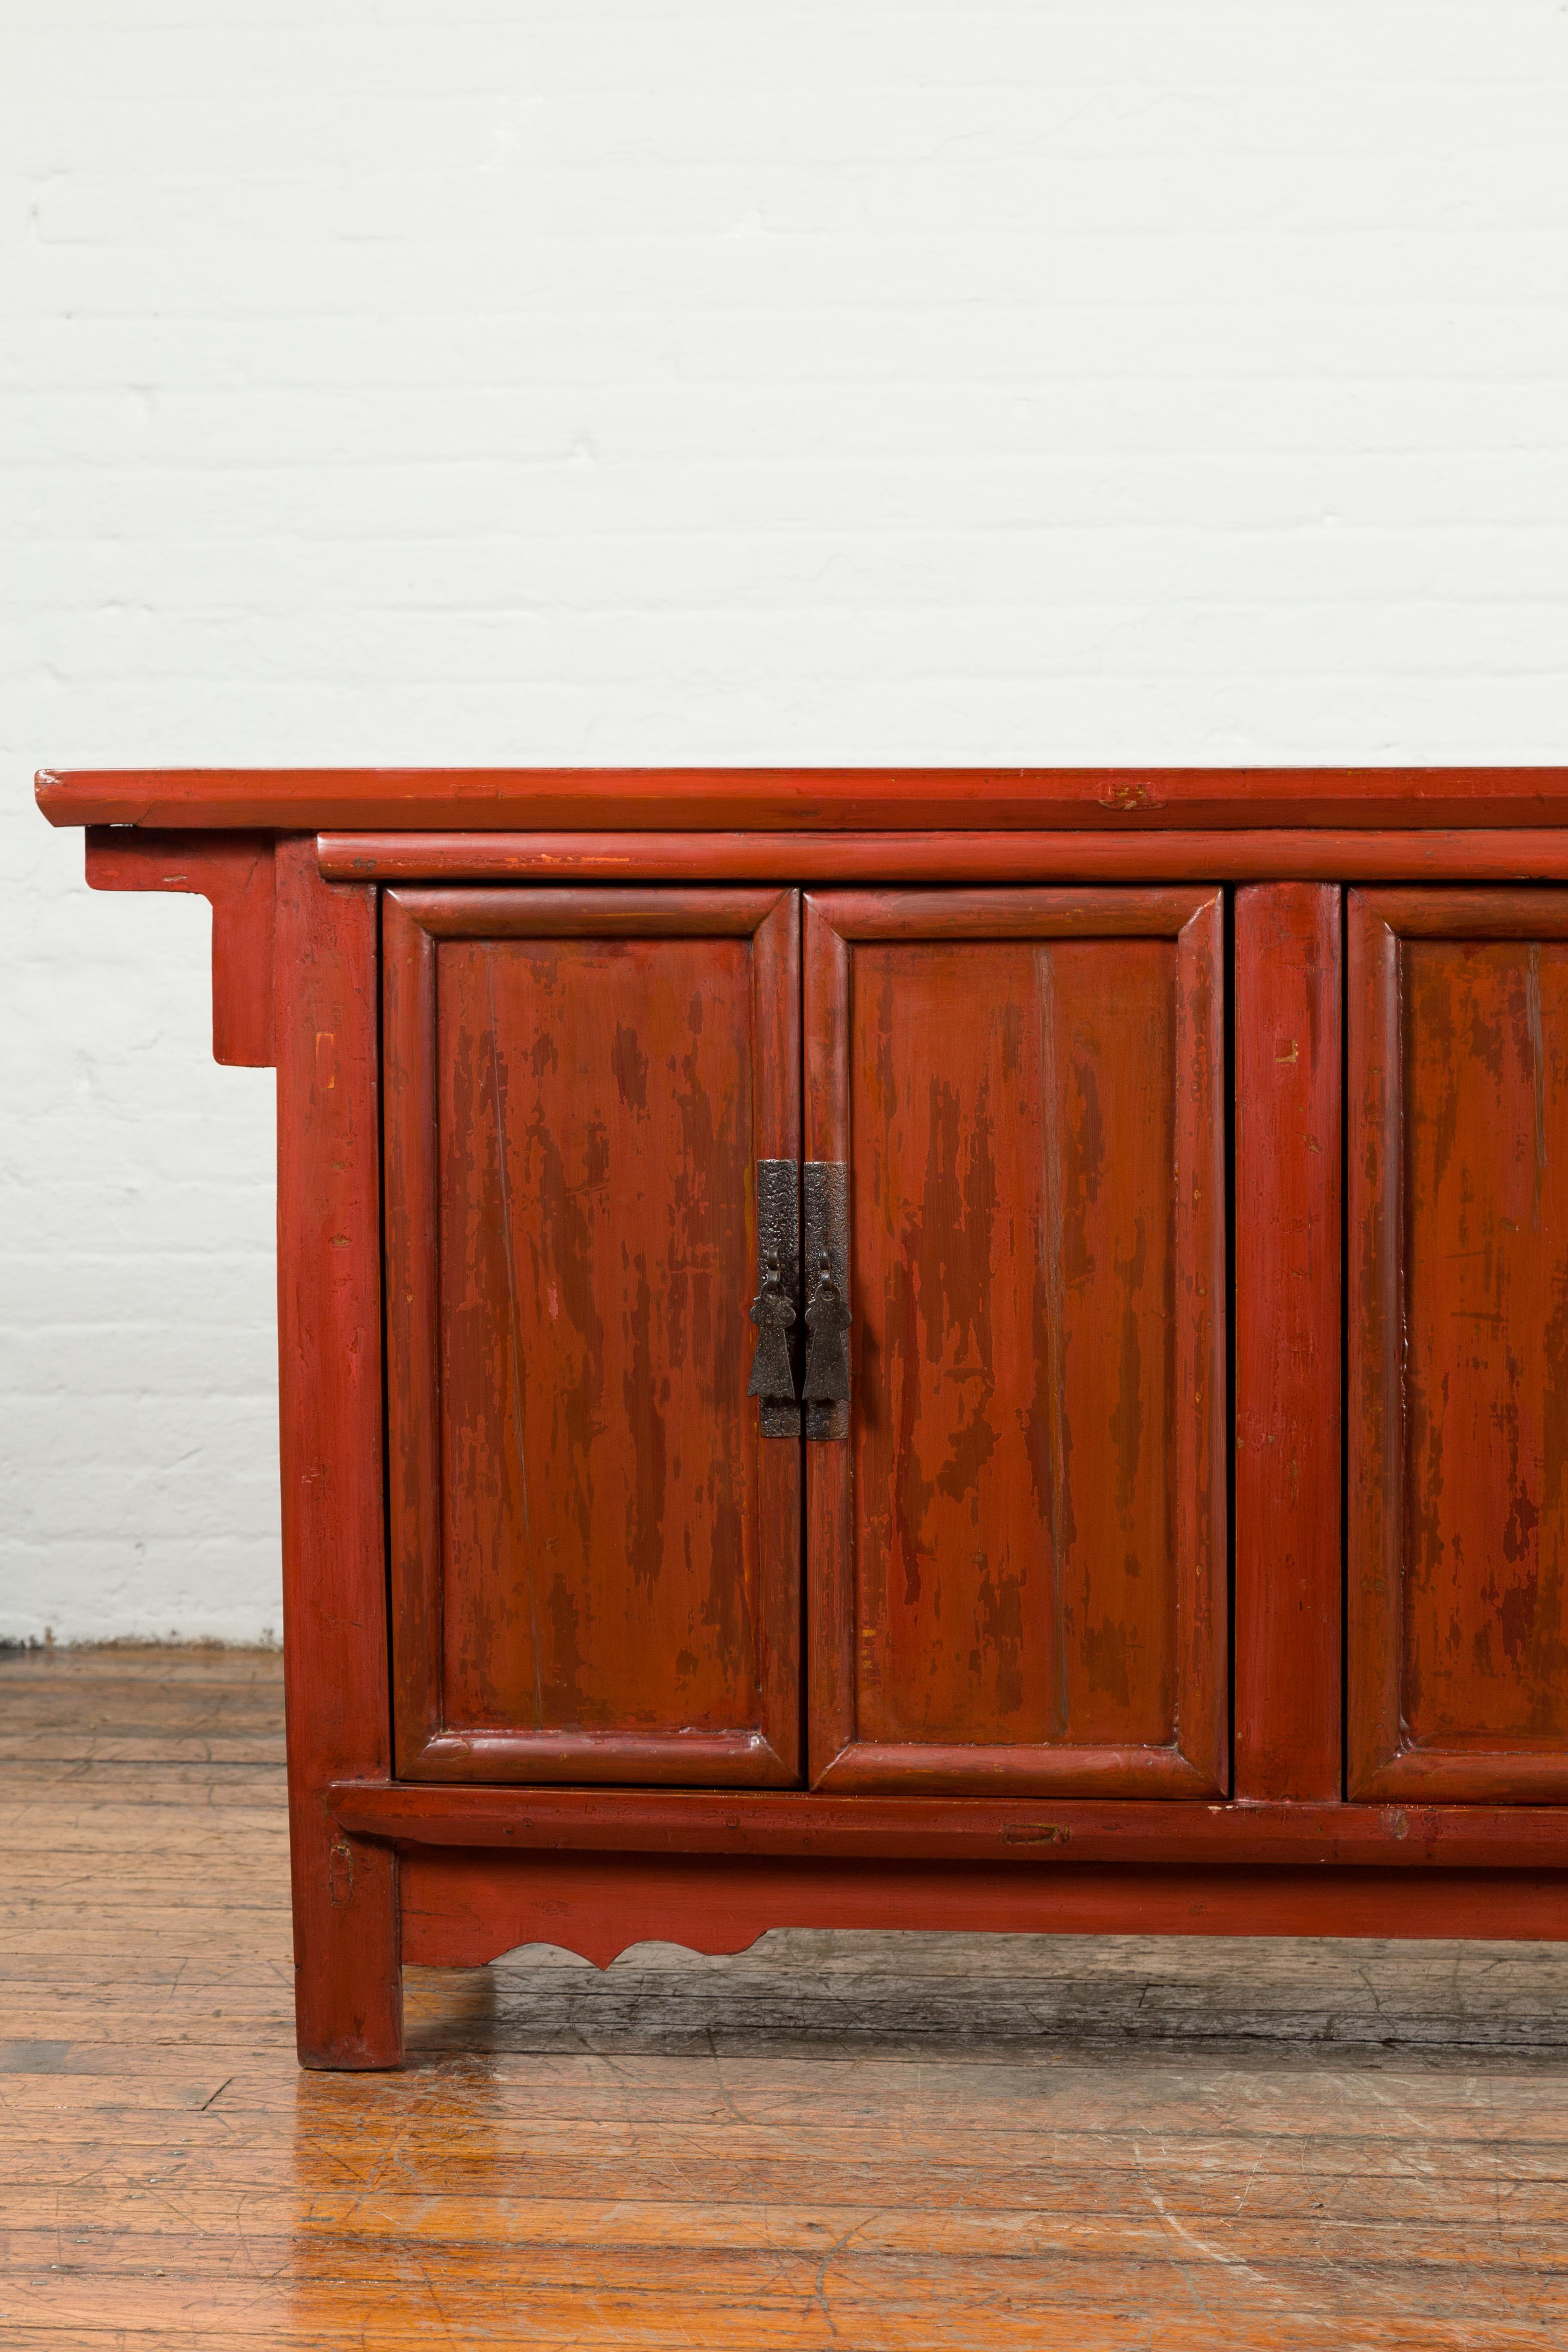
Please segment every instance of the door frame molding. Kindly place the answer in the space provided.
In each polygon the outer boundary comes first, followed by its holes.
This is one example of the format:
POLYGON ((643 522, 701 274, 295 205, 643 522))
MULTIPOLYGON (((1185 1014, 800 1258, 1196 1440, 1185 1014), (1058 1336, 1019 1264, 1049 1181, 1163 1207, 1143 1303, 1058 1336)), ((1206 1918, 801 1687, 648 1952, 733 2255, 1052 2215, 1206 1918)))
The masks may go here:
MULTIPOLYGON (((732 1732, 494 1729, 446 1723, 442 1709, 443 1664, 437 1129, 437 940, 470 938, 731 937, 752 940, 753 1068, 751 1183, 757 1160, 796 1156, 800 1127, 799 892, 776 887, 626 889, 593 888, 392 889, 384 892, 383 940, 389 1578, 395 1768, 400 1778, 423 1780, 653 1783, 695 1787, 795 1786, 800 1776, 800 1445, 757 1439, 754 1496, 758 1574, 755 1643, 759 1723, 732 1732)), ((748 1199, 747 1278, 754 1260, 756 1198, 748 1199)), ((737 1424, 755 1426, 756 1404, 737 1392, 737 1424)))
POLYGON ((852 1492, 853 1443, 807 1447, 806 1493, 810 1783, 818 1790, 1173 1797, 1223 1796, 1228 1785, 1227 1441, 1224 906, 1220 888, 1006 888, 806 892, 804 939, 806 1157, 847 1163, 852 1200, 849 1068, 853 944, 875 939, 1167 938, 1176 942, 1175 1372, 1176 1738, 1162 1748, 865 1742, 857 1737, 852 1492))
POLYGON ((1347 892, 1348 1042, 1346 1109, 1348 1131, 1347 1244, 1347 1793, 1352 1801, 1403 1799, 1562 1803, 1568 1796, 1568 1753, 1413 1743, 1403 1718, 1405 1498, 1404 1339, 1405 1307, 1402 940, 1568 940, 1568 892, 1491 887, 1478 891, 1415 888, 1347 892))

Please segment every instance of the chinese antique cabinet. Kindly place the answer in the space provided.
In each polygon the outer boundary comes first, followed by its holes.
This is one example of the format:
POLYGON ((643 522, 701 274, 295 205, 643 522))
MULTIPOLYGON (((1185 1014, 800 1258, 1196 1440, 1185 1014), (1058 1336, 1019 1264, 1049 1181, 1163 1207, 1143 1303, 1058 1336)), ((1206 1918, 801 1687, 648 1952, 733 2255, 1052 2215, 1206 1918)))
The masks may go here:
POLYGON ((84 825, 96 887, 204 892, 214 904, 214 1033, 219 1060, 277 1066, 286 1664, 300 2051, 308 2065, 388 2066, 401 2055, 401 1962, 473 1966, 534 1940, 607 1959, 647 1937, 734 1951, 773 1925, 1562 1937, 1568 1921, 1568 772, 483 772, 45 773, 38 798, 54 824, 84 825))

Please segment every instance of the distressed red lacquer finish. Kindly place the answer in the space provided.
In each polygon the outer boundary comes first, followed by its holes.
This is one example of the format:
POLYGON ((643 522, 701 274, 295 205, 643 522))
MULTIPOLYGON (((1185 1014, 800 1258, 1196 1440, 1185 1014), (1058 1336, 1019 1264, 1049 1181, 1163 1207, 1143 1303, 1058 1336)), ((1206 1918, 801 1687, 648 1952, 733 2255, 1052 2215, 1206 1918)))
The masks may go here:
POLYGON ((279 1119, 278 1222, 284 1639, 299 2051, 304 2064, 333 2068, 391 2067, 401 2059, 402 2021, 396 1855, 390 1848, 347 1835, 331 1816, 325 1791, 335 1778, 386 1775, 391 1765, 383 1500, 383 1409, 376 893, 323 882, 309 839, 278 846, 277 1013, 279 1119))
POLYGON ((1341 892, 1317 885, 1284 884, 1240 890, 1235 904, 1235 1790, 1239 1798, 1319 1799, 1339 1796, 1342 1787, 1341 1292, 1342 1031, 1341 892))
POLYGON ((46 814, 87 824, 97 887, 204 891, 215 904, 215 1046, 221 1059, 277 1064, 286 1655, 300 2045, 307 2064, 390 2065, 401 2048, 399 1957, 466 1967, 534 1939, 606 1958, 649 1935, 732 1951, 773 1926, 1568 1937, 1568 891, 1513 886, 1568 879, 1568 771, 886 771, 129 772, 40 779, 46 814), (751 1382, 762 1161, 801 1160, 807 1213, 846 1201, 840 1304, 807 1266, 795 1316, 848 1317, 849 1399, 809 1323, 807 1438, 762 1436, 751 1382), (1226 1257, 1225 882, 1235 898, 1235 1210, 1226 1257), (1233 1633, 1226 1594, 1226 1473, 1237 1499, 1233 1633), (1234 1448, 1227 1456, 1226 1316, 1235 1308, 1234 1448), (1347 884, 1345 1036, 1340 1013, 1340 889, 1347 884))
POLYGON ((671 1940, 710 1954, 744 1950, 771 1927, 1076 1934, 1291 1935, 1545 1939, 1568 1937, 1568 1874, 1534 1872, 1243 1869, 1189 1864, 1167 1868, 1069 1864, 1022 1869, 1004 1865, 763 1860, 571 1853, 510 1857, 420 1849, 405 1858, 405 1943, 409 1960, 433 1966, 478 1967, 523 1944, 556 1944, 604 1966, 637 1942, 671 1940))
POLYGON ((1351 1308, 1350 1789, 1352 1795, 1538 1800, 1568 1796, 1568 892, 1352 893, 1350 916, 1351 1308))
POLYGON ((1384 881, 1568 880, 1568 834, 1534 827, 1394 831, 1356 829, 1342 824, 1221 831, 934 829, 927 831, 658 831, 324 833, 318 841, 323 873, 342 880, 635 882, 679 879, 882 884, 910 881, 1030 883, 1304 880, 1384 881))
POLYGON ((212 968, 213 1053, 219 1065, 266 1067, 274 1064, 274 846, 272 835, 243 832, 210 834, 146 832, 132 828, 94 827, 87 833, 86 877, 90 887, 100 890, 203 895, 213 908, 212 968))
POLYGON ((806 901, 807 1156, 847 1162, 856 1353, 848 1446, 809 1446, 813 1781, 837 1790, 894 1786, 1201 1794, 1225 1787, 1224 1192, 1221 909, 1217 893, 1000 891, 815 895, 806 901))
POLYGON ((607 769, 222 769, 40 772, 35 787, 41 810, 52 823, 353 829, 765 828, 769 830, 922 827, 1139 830, 1180 827, 1548 825, 1568 823, 1568 768, 923 768, 607 769))
POLYGON ((747 1387, 756 1332, 747 1315, 757 1285, 757 1160, 795 1157, 799 1134, 798 898, 768 890, 394 892, 385 908, 391 1512, 399 1769, 411 1776, 779 1784, 798 1773, 799 1443, 763 1440, 747 1387))
POLYGON ((408 1845, 489 1848, 500 1852, 571 1851, 1014 1862, 1268 1864, 1422 1868, 1531 1867, 1568 1873, 1568 1822, 1559 1807, 1246 1801, 1230 1803, 1167 1799, 999 1799, 979 1792, 952 1798, 866 1792, 477 1788, 345 1780, 330 1792, 333 1814, 352 1833, 408 1845))

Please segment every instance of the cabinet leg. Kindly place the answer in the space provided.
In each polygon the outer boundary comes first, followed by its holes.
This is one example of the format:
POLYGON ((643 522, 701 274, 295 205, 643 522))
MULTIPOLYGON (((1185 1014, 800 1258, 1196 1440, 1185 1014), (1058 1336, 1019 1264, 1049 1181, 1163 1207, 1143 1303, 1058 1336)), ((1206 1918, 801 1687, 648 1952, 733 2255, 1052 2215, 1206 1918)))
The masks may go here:
POLYGON ((293 1898, 297 2038, 300 2063, 308 2069, 369 2070, 397 2068, 403 2058, 403 2012, 396 1853, 392 1849, 331 1832, 331 1824, 301 1833, 297 1823, 293 1841, 293 1898))
POLYGON ((385 1780, 391 1765, 383 1481, 376 906, 374 889, 329 886, 321 879, 312 839, 286 839, 276 851, 279 1332, 284 1651, 300 2060, 310 2068, 375 2069, 400 2063, 403 2038, 396 1855, 391 1849, 346 1837, 326 1807, 325 1790, 336 1778, 385 1780))

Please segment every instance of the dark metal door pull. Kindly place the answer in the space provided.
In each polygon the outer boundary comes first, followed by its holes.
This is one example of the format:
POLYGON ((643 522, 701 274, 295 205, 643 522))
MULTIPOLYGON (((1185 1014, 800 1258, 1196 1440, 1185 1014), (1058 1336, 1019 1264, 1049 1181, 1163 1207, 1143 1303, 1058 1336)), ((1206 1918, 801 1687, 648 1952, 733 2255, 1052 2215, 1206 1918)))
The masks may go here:
POLYGON ((844 1163, 811 1161, 805 1168, 805 1262, 813 1271, 805 1318, 808 1339, 804 1392, 805 1437, 812 1442, 844 1442, 847 1437, 851 1372, 848 1337, 852 1323, 848 1280, 847 1171, 844 1163))
POLYGON ((756 1162, 758 1289, 749 1315, 759 1334, 747 1393, 759 1401, 759 1428, 763 1438, 799 1438, 803 1427, 796 1379, 798 1302, 800 1288, 800 1205, 798 1164, 793 1160, 765 1160, 756 1162))
POLYGON ((759 1338, 747 1394, 761 1399, 793 1400, 795 1396, 795 1376, 790 1359, 788 1332, 796 1320, 796 1308, 784 1294, 778 1254, 771 1252, 766 1260, 761 1290, 750 1311, 750 1319, 759 1328, 759 1338))
POLYGON ((749 1312, 758 1335, 746 1395, 758 1401, 760 1432, 765 1437, 841 1442, 847 1438, 851 1372, 849 1339, 853 1318, 848 1296, 847 1172, 844 1163, 807 1162, 805 1171, 805 1260, 814 1272, 801 1315, 801 1170, 795 1161, 766 1160, 757 1161, 757 1292, 749 1312), (799 1376, 804 1338, 805 1378, 799 1376))
POLYGON ((807 1402, 847 1402, 849 1394, 848 1332, 852 1318, 833 1277, 829 1255, 825 1251, 820 1257, 816 1282, 805 1309, 808 1344, 803 1395, 807 1402))

